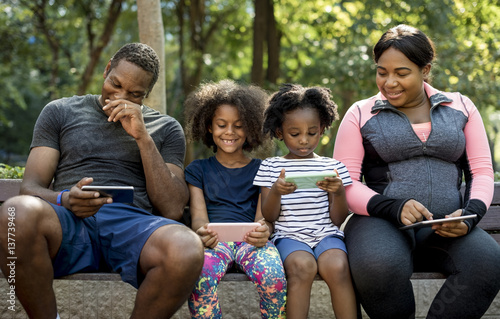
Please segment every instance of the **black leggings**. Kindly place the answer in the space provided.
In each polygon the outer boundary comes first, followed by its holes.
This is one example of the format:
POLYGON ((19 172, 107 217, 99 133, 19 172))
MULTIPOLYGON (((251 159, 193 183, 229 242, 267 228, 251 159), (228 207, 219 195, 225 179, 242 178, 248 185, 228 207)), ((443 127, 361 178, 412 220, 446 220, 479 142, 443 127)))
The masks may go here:
POLYGON ((448 277, 431 304, 427 318, 480 318, 488 309, 500 289, 500 246, 492 237, 480 228, 474 228, 468 235, 457 238, 444 238, 436 234, 429 228, 424 228, 414 231, 399 231, 396 226, 381 218, 354 215, 345 227, 346 243, 352 275, 358 299, 371 319, 406 319, 415 317, 415 303, 412 285, 410 279, 413 271, 437 271, 445 273, 448 277))

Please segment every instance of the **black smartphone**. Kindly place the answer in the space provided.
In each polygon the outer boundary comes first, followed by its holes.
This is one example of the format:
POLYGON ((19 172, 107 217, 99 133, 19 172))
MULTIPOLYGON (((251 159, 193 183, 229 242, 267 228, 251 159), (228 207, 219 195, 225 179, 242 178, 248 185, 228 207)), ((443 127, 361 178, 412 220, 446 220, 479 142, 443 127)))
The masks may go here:
POLYGON ((82 186, 82 190, 87 191, 94 191, 99 193, 101 197, 111 197, 115 203, 132 203, 134 195, 134 190, 133 186, 109 186, 87 185, 82 186))

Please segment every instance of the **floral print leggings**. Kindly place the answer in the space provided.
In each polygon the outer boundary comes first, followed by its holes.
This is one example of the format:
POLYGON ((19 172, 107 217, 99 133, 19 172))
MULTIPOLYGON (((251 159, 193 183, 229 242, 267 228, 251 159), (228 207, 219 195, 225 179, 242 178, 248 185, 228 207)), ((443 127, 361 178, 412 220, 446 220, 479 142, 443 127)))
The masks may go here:
POLYGON ((222 318, 217 291, 219 282, 229 268, 235 263, 249 278, 255 285, 260 296, 260 308, 262 318, 285 318, 286 288, 286 279, 279 253, 274 245, 268 240, 266 246, 259 248, 244 242, 219 242, 214 249, 206 248, 203 270, 193 291, 188 300, 189 307, 192 318, 222 318))

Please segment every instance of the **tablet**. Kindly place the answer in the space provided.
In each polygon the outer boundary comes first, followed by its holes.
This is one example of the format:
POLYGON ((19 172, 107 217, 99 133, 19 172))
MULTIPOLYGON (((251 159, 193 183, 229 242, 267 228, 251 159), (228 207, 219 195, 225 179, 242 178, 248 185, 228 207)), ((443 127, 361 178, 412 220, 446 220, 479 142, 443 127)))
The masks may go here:
POLYGON ((243 241, 244 236, 249 232, 262 225, 257 222, 251 222, 249 223, 209 223, 207 226, 208 229, 214 230, 217 234, 219 242, 239 242, 243 241))
POLYGON ((324 180, 324 177, 335 177, 337 176, 335 172, 324 172, 322 173, 294 173, 286 174, 285 179, 286 182, 290 182, 295 184, 298 189, 317 188, 316 182, 324 180))
POLYGON ((109 186, 87 185, 82 186, 82 190, 87 191, 94 191, 99 193, 101 197, 112 197, 114 203, 133 203, 134 194, 134 190, 133 186, 109 186))
POLYGON ((468 215, 453 217, 437 219, 430 220, 426 220, 409 225, 404 226, 399 228, 400 230, 404 230, 418 227, 431 226, 434 224, 441 224, 445 222, 456 221, 460 221, 473 218, 475 218, 478 216, 475 214, 471 215, 468 215))

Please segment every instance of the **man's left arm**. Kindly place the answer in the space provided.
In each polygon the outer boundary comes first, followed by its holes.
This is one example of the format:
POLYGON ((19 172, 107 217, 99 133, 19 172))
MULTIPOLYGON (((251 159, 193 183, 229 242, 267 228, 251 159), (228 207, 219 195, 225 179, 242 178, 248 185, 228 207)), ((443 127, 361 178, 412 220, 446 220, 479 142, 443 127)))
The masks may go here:
MULTIPOLYGON (((146 182, 146 189, 151 203, 156 210, 164 217, 176 220, 180 220, 183 214, 184 208, 189 198, 189 192, 184 177, 184 173, 182 168, 172 163, 166 163, 155 144, 154 140, 148 132, 146 128, 141 110, 141 105, 125 100, 120 99, 112 101, 106 100, 106 104, 103 109, 109 117, 107 121, 120 121, 126 132, 136 140, 141 156, 146 182)), ((181 134, 179 142, 184 143, 184 138, 181 134)))
POLYGON ((172 163, 165 163, 152 138, 148 135, 149 138, 137 141, 141 155, 146 181, 147 192, 150 200, 154 208, 159 211, 162 216, 179 221, 182 217, 183 212, 189 198, 189 192, 184 177, 184 172, 182 168, 172 163))

